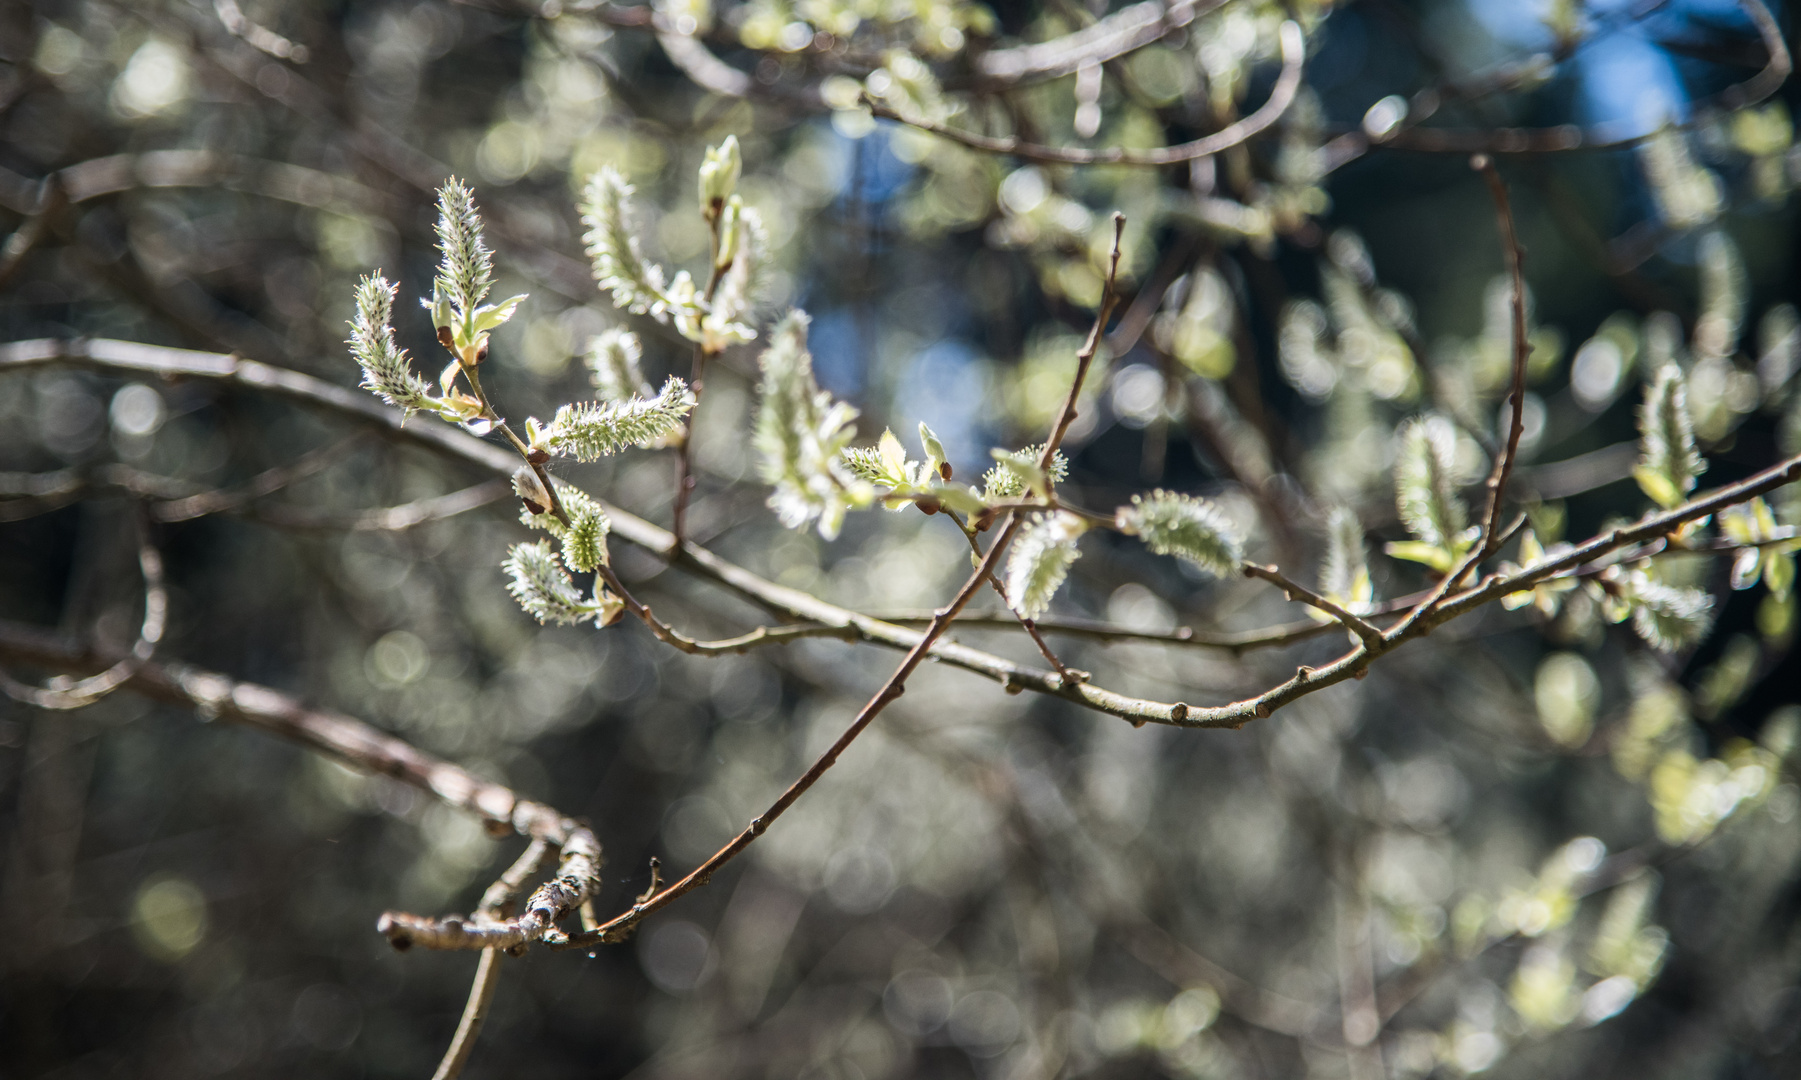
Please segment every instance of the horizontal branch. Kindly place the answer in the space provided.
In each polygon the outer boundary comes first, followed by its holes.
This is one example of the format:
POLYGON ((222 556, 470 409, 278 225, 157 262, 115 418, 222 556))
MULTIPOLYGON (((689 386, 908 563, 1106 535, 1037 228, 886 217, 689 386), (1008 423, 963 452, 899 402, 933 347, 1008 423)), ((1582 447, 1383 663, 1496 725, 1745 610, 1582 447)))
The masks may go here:
POLYGON ((535 941, 561 938, 555 924, 572 914, 599 889, 602 862, 599 842, 587 827, 576 824, 562 843, 558 874, 537 888, 527 900, 520 916, 496 920, 480 910, 471 920, 456 916, 430 918, 397 912, 384 913, 376 926, 395 948, 403 950, 415 945, 438 950, 514 949, 535 941))
MULTIPOLYGON (((208 378, 254 388, 355 419, 500 476, 510 477, 518 461, 509 451, 442 424, 418 423, 403 426, 401 414, 369 396, 296 372, 235 357, 101 339, 73 340, 43 339, 0 345, 0 372, 64 363, 112 372, 208 378)), ((932 642, 930 658, 995 679, 1008 689, 1031 690, 1138 723, 1149 722, 1187 727, 1236 728, 1313 692, 1357 676, 1375 656, 1364 645, 1322 668, 1300 667, 1293 677, 1254 697, 1209 708, 1140 699, 1088 683, 1066 685, 1053 671, 1019 664, 953 641, 932 642)), ((613 535, 650 551, 672 565, 711 580, 784 617, 854 633, 861 640, 909 651, 921 641, 923 632, 838 606, 801 591, 771 582, 689 541, 677 547, 670 533, 643 519, 596 499, 611 519, 613 535)), ((1497 575, 1434 606, 1428 618, 1419 608, 1384 633, 1384 652, 1466 612, 1624 547, 1671 532, 1682 525, 1791 482, 1801 471, 1799 456, 1743 482, 1587 542, 1555 560, 1504 577, 1497 575)), ((1278 628, 1287 640, 1300 640, 1304 633, 1278 628)), ((1239 648, 1255 647, 1255 637, 1239 648)))
MULTIPOLYGON (((203 378, 251 388, 370 425, 399 438, 510 480, 519 460, 506 449, 444 424, 418 421, 404 424, 401 412, 382 404, 367 393, 332 384, 302 373, 233 356, 104 339, 38 339, 0 345, 0 374, 50 365, 66 365, 113 373, 168 378, 203 378)), ((600 500, 595 501, 610 518, 612 535, 643 548, 672 565, 720 584, 782 617, 833 628, 844 636, 901 650, 911 649, 922 638, 920 630, 888 623, 767 580, 687 540, 677 547, 673 536, 659 526, 600 500)), ((930 658, 994 679, 1004 687, 1055 695, 1133 721, 1179 723, 1188 706, 1139 699, 1085 684, 1066 688, 1055 672, 1020 664, 955 642, 942 640, 933 643, 930 658)))

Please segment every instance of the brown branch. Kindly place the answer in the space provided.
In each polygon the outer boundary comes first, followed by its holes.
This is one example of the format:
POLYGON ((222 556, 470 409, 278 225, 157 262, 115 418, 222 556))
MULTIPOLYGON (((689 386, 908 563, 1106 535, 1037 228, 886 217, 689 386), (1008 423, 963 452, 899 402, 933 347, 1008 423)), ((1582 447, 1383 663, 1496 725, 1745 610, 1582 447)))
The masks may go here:
MULTIPOLYGON (((551 807, 522 797, 504 786, 489 782, 354 718, 339 713, 309 708, 272 688, 235 680, 225 675, 176 663, 145 661, 122 683, 121 689, 170 704, 191 708, 206 718, 242 725, 290 741, 364 773, 390 776, 450 806, 479 816, 490 828, 562 844, 580 825, 551 807)), ((118 656, 26 624, 0 620, 0 660, 68 672, 94 671, 110 665, 118 656)))
POLYGON ((1288 599, 1305 603, 1321 611, 1335 619, 1372 649, 1381 650, 1383 639, 1382 631, 1365 620, 1334 602, 1291 580, 1275 567, 1246 562, 1242 566, 1242 573, 1247 577, 1259 578, 1276 585, 1284 591, 1288 599))
POLYGON ((970 133, 919 117, 911 117, 865 97, 865 103, 875 115, 945 137, 973 149, 1045 163, 1080 165, 1120 165, 1140 167, 1158 167, 1203 158, 1241 144, 1276 123, 1292 103, 1300 88, 1305 57, 1304 39, 1298 23, 1283 22, 1280 33, 1283 68, 1267 101, 1251 114, 1213 134, 1180 145, 1149 150, 1116 147, 1100 150, 1050 146, 1027 142, 1015 137, 999 138, 970 133))
POLYGON ((1523 413, 1527 368, 1531 347, 1527 334, 1522 249, 1518 240, 1506 188, 1490 158, 1479 154, 1470 164, 1484 176, 1495 204, 1497 224, 1511 285, 1513 356, 1510 394, 1508 399, 1511 418, 1505 446, 1488 481, 1489 500, 1477 562, 1493 554, 1499 547, 1502 539, 1500 529, 1506 487, 1514 467, 1524 426, 1523 413))
MULTIPOLYGON (((209 378, 251 387, 373 424, 421 445, 508 477, 518 460, 503 449, 445 425, 415 424, 402 427, 400 413, 360 393, 295 372, 235 357, 99 339, 71 341, 43 339, 0 345, 0 372, 62 363, 107 371, 209 378)), ((1024 666, 953 641, 938 640, 929 645, 934 659, 992 678, 1004 686, 1055 696, 1135 723, 1152 722, 1187 727, 1236 728, 1311 693, 1354 677, 1367 668, 1371 655, 1362 647, 1320 669, 1302 668, 1291 678, 1255 697, 1208 708, 1138 699, 1087 683, 1067 687, 1052 671, 1024 666)), ((1429 618, 1417 607, 1383 635, 1391 647, 1425 634, 1445 621, 1619 549, 1664 535, 1685 524, 1793 481, 1801 472, 1801 457, 1793 458, 1742 482, 1594 538, 1558 558, 1511 575, 1497 575, 1433 608, 1429 618)), ((924 633, 829 603, 807 593, 770 582, 690 541, 677 545, 665 529, 597 500, 612 521, 612 535, 645 548, 669 563, 716 582, 785 617, 854 631, 859 639, 910 651, 923 640, 924 633)), ((1246 648, 1298 640, 1320 631, 1279 627, 1221 647, 1246 648)))
MULTIPOLYGON (((1008 512, 1004 525, 974 571, 948 605, 936 611, 934 618, 893 673, 828 750, 765 811, 720 850, 680 880, 635 902, 628 910, 596 928, 571 938, 560 947, 575 947, 624 940, 644 918, 693 889, 706 884, 718 869, 745 850, 825 773, 888 704, 903 694, 907 679, 930 653, 934 642, 991 577, 1019 528, 1022 518, 1008 512)), ((1044 451, 1046 462, 1071 420, 1082 379, 1116 299, 1116 278, 1123 216, 1116 214, 1111 266, 1101 304, 1065 405, 1054 423, 1044 451)))
POLYGON ((0 690, 14 700, 49 710, 69 710, 87 706, 124 685, 152 658, 164 632, 168 607, 161 554, 150 540, 146 523, 138 516, 137 526, 140 537, 138 559, 144 583, 144 612, 137 639, 127 654, 99 673, 73 682, 58 677, 42 688, 21 683, 0 669, 0 690))

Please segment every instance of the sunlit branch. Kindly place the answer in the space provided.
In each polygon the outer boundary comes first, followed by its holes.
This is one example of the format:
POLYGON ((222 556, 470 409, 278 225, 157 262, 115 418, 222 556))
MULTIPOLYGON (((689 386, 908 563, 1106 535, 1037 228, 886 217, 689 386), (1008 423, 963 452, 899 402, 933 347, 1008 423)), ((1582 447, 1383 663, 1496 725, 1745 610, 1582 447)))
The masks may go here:
POLYGON ((1151 150, 1139 150, 1123 147, 1095 150, 1034 144, 1015 137, 991 137, 962 131, 934 121, 903 114, 871 99, 865 102, 874 115, 936 134, 973 149, 1044 163, 1079 165, 1113 165, 1159 167, 1209 156, 1242 143, 1276 123, 1292 103, 1300 88, 1305 57, 1304 41, 1299 25, 1291 21, 1282 24, 1280 35, 1283 68, 1267 101, 1251 114, 1213 134, 1183 144, 1151 150))
MULTIPOLYGON (((567 941, 567 947, 620 940, 631 933, 642 919, 689 891, 707 883, 718 869, 746 849, 829 769, 886 706, 904 693, 908 677, 931 653, 933 642, 948 629, 955 617, 993 575, 1020 526, 1021 516, 1009 514, 976 568, 947 605, 936 612, 933 619, 884 685, 875 693, 831 747, 762 814, 698 868, 667 887, 638 899, 631 908, 610 920, 567 941)), ((1086 350, 1090 357, 1116 300, 1116 278, 1123 218, 1116 214, 1115 237, 1103 297, 1086 350)), ((1051 428, 1043 459, 1047 463, 1071 420, 1087 363, 1084 359, 1072 381, 1072 391, 1051 428)))

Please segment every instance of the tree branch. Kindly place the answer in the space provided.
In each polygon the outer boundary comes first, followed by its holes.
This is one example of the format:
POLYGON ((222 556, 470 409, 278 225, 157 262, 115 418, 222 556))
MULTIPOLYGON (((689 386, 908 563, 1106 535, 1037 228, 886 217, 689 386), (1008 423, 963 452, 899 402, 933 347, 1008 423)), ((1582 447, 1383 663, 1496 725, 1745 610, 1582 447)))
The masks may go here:
POLYGON ((1120 165, 1142 167, 1158 167, 1206 157, 1238 145, 1273 125, 1289 109, 1300 87, 1305 57, 1304 38, 1297 22, 1283 22, 1280 34, 1283 68, 1267 101, 1251 114, 1213 134, 1180 145, 1150 150, 1137 150, 1121 147, 1098 150, 1050 146, 1026 142, 1016 137, 997 138, 970 133, 919 117, 910 117, 871 99, 864 102, 875 115, 945 137, 973 149, 1045 163, 1080 165, 1120 165))
MULTIPOLYGON (((194 709, 204 717, 253 728, 322 754, 360 772, 388 776, 417 789, 447 805, 479 816, 492 830, 507 831, 561 845, 582 826, 551 807, 522 797, 504 786, 487 781, 354 718, 339 713, 312 709, 273 689, 182 664, 145 661, 121 684, 121 688, 158 701, 194 709)), ((95 671, 118 659, 95 648, 25 624, 0 619, 0 660, 69 672, 95 671)))

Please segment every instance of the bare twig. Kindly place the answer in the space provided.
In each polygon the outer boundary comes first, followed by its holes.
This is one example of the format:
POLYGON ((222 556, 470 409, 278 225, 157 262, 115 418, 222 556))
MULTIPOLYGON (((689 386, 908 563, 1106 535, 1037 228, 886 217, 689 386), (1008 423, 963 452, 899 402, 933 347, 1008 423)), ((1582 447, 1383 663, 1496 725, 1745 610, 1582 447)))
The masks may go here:
MULTIPOLYGON (((466 1005, 451 1043, 434 1074, 433 1080, 455 1080, 465 1067, 490 1007, 498 984, 498 975, 503 949, 489 948, 482 952, 466 1005)), ((490 918, 503 918, 511 914, 512 906, 527 880, 541 872, 552 851, 551 845, 542 838, 533 838, 519 858, 484 893, 478 914, 490 918)))
MULTIPOLYGON (((927 658, 934 642, 990 578, 1020 526, 1021 518, 1011 513, 974 572, 945 607, 938 610, 929 625, 885 684, 874 694, 832 746, 761 815, 699 867, 666 888, 638 900, 629 909, 595 929, 571 938, 564 947, 574 947, 621 940, 632 932, 642 919, 693 889, 707 883, 718 869, 745 850, 825 773, 886 706, 904 693, 907 678, 927 658)), ((1116 275, 1123 216, 1115 215, 1115 239, 1103 299, 1065 406, 1055 421, 1044 452, 1046 462, 1068 425, 1093 351, 1116 299, 1116 275)))
MULTIPOLYGON (((444 454, 510 477, 518 459, 504 450, 445 425, 415 424, 401 427, 401 413, 359 393, 296 372, 234 357, 98 339, 71 341, 44 339, 0 345, 0 372, 62 363, 109 371, 210 378, 255 388, 375 425, 444 454)), ((993 678, 1006 686, 1055 696, 1135 723, 1150 722, 1186 727, 1233 728, 1266 716, 1294 700, 1353 677, 1367 668, 1373 655, 1362 647, 1319 669, 1308 668, 1255 697, 1208 708, 1139 699, 1086 683, 1068 686, 1053 671, 1028 667, 953 641, 935 640, 929 646, 934 659, 993 678)), ((1794 481, 1801 473, 1801 456, 1677 507, 1594 537, 1559 557, 1509 575, 1493 575, 1472 588, 1433 604, 1430 615, 1418 605, 1383 634, 1390 647, 1428 634, 1432 628, 1507 595, 1570 572, 1605 555, 1665 535, 1686 524, 1794 481)), ((911 650, 920 644, 925 632, 834 605, 801 591, 772 583, 690 541, 677 545, 670 533, 636 516, 596 500, 612 521, 612 534, 643 547, 676 566, 716 582, 787 618, 853 630, 861 640, 911 650)), ((1285 628, 1258 632, 1228 648, 1287 643, 1319 631, 1285 628)))
POLYGON ((865 102, 875 115, 945 137, 973 149, 1045 163, 1080 165, 1116 165, 1158 167, 1210 156, 1242 143, 1276 123, 1292 103, 1300 87, 1305 56, 1303 33, 1296 22, 1283 22, 1280 33, 1283 68, 1267 101, 1251 114, 1217 132, 1183 144, 1151 150, 1138 150, 1122 147, 1099 150, 1049 146, 1027 142, 1015 137, 996 138, 963 131, 924 118, 908 116, 871 99, 865 102))
POLYGON ((1506 487, 1514 467, 1524 426, 1523 410, 1527 368, 1531 347, 1527 334, 1522 249, 1518 241, 1506 188, 1490 157, 1479 155, 1472 160, 1472 167, 1484 176, 1495 204, 1497 224, 1511 285, 1511 302, 1513 359, 1509 399, 1510 424, 1504 448, 1487 483, 1489 498, 1478 562, 1497 551, 1502 539, 1500 529, 1506 487))
POLYGON ((140 516, 137 520, 140 537, 138 559, 144 583, 144 612, 137 639, 127 654, 100 673, 72 682, 58 677, 42 688, 21 683, 0 669, 0 691, 15 700, 49 710, 70 710, 87 706, 115 690, 134 676, 153 656, 166 627, 167 597, 163 579, 163 567, 160 553, 150 540, 147 525, 140 516))
POLYGON ((1241 567, 1245 576, 1259 578, 1276 585, 1283 590, 1290 600, 1303 602, 1334 618, 1371 648, 1379 650, 1383 647, 1383 632, 1359 616, 1336 603, 1293 581, 1274 567, 1247 562, 1241 567))

